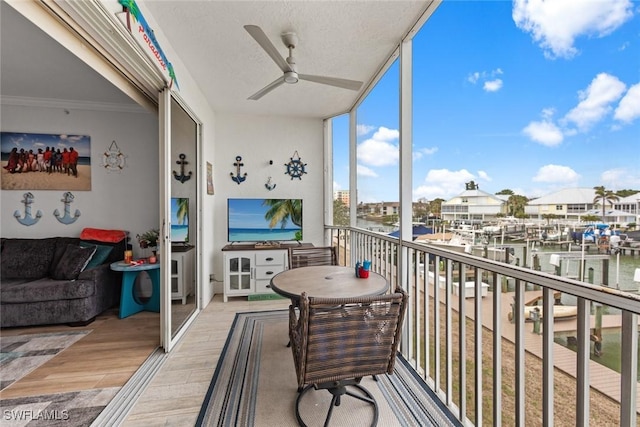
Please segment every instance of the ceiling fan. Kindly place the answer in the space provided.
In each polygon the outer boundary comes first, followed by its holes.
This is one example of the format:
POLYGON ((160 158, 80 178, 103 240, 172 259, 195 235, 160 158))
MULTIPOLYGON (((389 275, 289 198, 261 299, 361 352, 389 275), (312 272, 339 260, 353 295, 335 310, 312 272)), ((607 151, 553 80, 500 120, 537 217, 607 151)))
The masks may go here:
POLYGON ((303 74, 298 73, 296 63, 292 53, 295 48, 298 41, 297 35, 292 32, 282 33, 282 40, 289 51, 289 55, 285 60, 274 46, 260 27, 253 25, 245 25, 244 27, 247 31, 276 63, 282 71, 283 75, 248 98, 250 100, 257 100, 284 83, 295 84, 300 80, 304 80, 338 87, 351 90, 359 90, 363 83, 358 81, 332 77, 303 74))

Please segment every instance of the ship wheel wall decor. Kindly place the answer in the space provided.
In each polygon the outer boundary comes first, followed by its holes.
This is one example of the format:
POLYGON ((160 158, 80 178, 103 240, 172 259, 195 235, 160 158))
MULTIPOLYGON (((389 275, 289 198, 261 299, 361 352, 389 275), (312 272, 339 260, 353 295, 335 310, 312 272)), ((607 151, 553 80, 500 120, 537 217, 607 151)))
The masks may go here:
POLYGON ((297 151, 295 151, 293 156, 291 157, 289 162, 285 164, 286 168, 285 174, 288 174, 292 179, 297 178, 301 180, 302 175, 307 173, 305 169, 307 164, 302 162, 299 155, 297 151))

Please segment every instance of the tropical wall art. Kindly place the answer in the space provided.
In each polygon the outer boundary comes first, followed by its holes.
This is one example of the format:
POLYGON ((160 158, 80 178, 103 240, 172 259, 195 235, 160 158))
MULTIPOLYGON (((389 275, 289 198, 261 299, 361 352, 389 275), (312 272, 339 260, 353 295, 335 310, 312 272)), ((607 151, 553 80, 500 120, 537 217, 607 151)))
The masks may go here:
POLYGON ((29 133, 23 132, 0 132, 1 170, 1 190, 66 190, 91 191, 91 157, 90 136, 86 135, 29 133))

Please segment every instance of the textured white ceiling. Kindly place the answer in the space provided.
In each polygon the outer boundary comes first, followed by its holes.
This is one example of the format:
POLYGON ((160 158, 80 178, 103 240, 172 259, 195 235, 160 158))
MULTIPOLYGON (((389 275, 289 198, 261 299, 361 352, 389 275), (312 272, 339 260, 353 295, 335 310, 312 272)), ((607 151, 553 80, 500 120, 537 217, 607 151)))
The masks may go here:
MULTIPOLYGON (((401 39, 418 19, 430 1, 148 1, 142 2, 143 12, 151 16, 171 44, 215 111, 229 113, 310 117, 327 117, 347 110, 357 99, 359 92, 303 81, 293 85, 284 84, 255 102, 247 98, 283 74, 278 67, 242 26, 249 24, 260 26, 285 59, 288 53, 280 37, 283 32, 292 31, 298 35, 299 43, 294 52, 299 72, 304 74, 323 75, 369 82, 399 44, 401 39)), ((99 102, 130 102, 116 89, 3 3, 1 13, 2 95, 83 100, 94 99, 99 102)))
POLYGON ((421 1, 221 1, 171 2, 163 1, 144 4, 176 50, 214 109, 218 111, 259 114, 277 114, 291 116, 326 117, 346 110, 355 102, 358 92, 310 82, 300 81, 294 85, 283 84, 257 101, 246 100, 253 94, 282 75, 281 70, 245 30, 243 26, 249 24, 260 26, 285 59, 288 53, 280 37, 283 32, 292 31, 298 35, 299 43, 294 51, 299 73, 324 75, 368 82, 399 44, 401 39, 416 21, 429 2, 421 1))

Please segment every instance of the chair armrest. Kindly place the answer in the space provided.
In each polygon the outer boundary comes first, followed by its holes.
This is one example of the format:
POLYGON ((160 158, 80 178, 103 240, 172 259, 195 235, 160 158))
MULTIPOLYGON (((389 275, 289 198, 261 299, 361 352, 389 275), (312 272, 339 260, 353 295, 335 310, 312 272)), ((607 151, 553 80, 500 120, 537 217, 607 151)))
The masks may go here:
POLYGON ((301 317, 296 315, 297 306, 292 303, 289 307, 289 338, 297 376, 299 391, 304 386, 304 378, 303 374, 306 370, 305 366, 306 360, 307 335, 305 332, 306 328, 306 324, 301 317))

